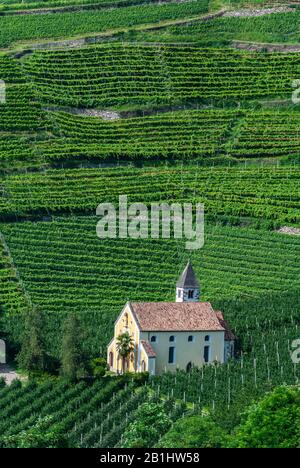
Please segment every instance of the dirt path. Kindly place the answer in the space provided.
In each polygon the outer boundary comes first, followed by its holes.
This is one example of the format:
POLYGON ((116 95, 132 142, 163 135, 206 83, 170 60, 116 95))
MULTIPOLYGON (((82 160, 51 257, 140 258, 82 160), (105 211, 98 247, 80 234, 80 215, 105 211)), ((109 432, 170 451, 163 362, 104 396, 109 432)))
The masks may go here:
POLYGON ((0 364, 0 378, 3 377, 8 385, 12 383, 15 379, 23 380, 21 376, 19 375, 7 365, 5 364, 0 364))

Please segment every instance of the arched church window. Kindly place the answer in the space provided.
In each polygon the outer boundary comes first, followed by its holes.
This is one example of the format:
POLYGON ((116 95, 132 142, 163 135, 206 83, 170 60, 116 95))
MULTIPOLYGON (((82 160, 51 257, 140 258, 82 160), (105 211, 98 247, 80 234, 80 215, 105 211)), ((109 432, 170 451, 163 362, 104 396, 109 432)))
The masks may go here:
POLYGON ((126 312, 124 317, 125 319, 125 327, 128 328, 129 320, 128 313, 126 312))
POLYGON ((114 361, 114 356, 113 352, 110 352, 109 355, 109 361, 110 367, 113 367, 114 361))
POLYGON ((175 362, 175 347, 173 346, 171 347, 169 347, 169 354, 168 363, 170 364, 174 364, 175 362))
POLYGON ((204 362, 207 363, 210 361, 210 346, 204 346, 204 362))

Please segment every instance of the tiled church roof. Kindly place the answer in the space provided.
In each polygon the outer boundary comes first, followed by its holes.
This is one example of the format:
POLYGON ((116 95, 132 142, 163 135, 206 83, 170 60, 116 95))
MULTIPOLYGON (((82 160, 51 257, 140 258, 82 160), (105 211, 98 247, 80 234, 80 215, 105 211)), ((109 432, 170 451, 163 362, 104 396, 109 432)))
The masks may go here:
POLYGON ((231 330, 228 323, 224 318, 223 313, 220 311, 216 311, 216 314, 219 321, 221 325, 225 330, 225 340, 228 341, 233 341, 235 340, 235 336, 231 330))
POLYGON ((142 344, 146 353, 149 358, 155 358, 156 356, 156 354, 148 340, 141 340, 141 344, 142 344))
POLYGON ((157 303, 130 303, 131 309, 142 331, 225 331, 210 303, 206 302, 184 302, 180 303, 168 302, 159 302, 157 303))

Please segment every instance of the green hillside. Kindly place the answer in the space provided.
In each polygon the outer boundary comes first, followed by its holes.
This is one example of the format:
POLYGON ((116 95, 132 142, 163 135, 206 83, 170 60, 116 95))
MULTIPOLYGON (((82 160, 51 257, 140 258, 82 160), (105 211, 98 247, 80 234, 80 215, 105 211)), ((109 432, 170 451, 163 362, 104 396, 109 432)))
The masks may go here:
POLYGON ((135 168, 130 166, 111 168, 53 170, 37 173, 10 176, 3 179, 0 186, 3 193, 0 203, 0 218, 4 221, 55 215, 77 214, 84 215, 94 215, 97 205, 108 200, 117 204, 119 195, 126 194, 130 203, 142 201, 148 205, 152 202, 176 202, 205 203, 206 214, 211 218, 219 215, 230 221, 230 217, 245 218, 253 218, 258 222, 263 219, 275 224, 286 223, 299 226, 299 196, 300 173, 298 166, 262 166, 210 167, 175 165, 159 165, 155 167, 135 168))
MULTIPOLYGON (((49 345, 53 351, 58 344, 57 326, 68 312, 75 311, 80 314, 88 332, 87 347, 96 354, 100 347, 104 350, 111 337, 114 320, 127 300, 136 301, 173 301, 176 280, 188 256, 192 256, 196 271, 202 280, 202 299, 216 301, 224 298, 261 296, 271 291, 299 289, 298 261, 300 239, 277 234, 239 228, 206 226, 205 248, 191 252, 185 251, 183 242, 174 240, 134 239, 123 240, 117 239, 98 239, 96 233, 97 217, 69 217, 49 222, 27 223, 16 223, 1 227, 22 282, 33 304, 48 314, 49 345)), ((1 306, 11 312, 10 296, 1 306)), ((8 283, 5 276, 4 284, 8 283)))
POLYGON ((216 18, 208 22, 199 21, 192 24, 170 26, 158 32, 146 31, 124 34, 124 39, 129 38, 149 42, 169 42, 194 43, 206 45, 224 45, 229 44, 233 41, 248 41, 258 43, 268 43, 299 44, 300 36, 300 11, 298 7, 294 12, 279 13, 262 16, 225 16, 216 18))
POLYGON ((26 71, 36 87, 37 95, 43 102, 62 105, 90 107, 97 106, 119 108, 117 107, 131 104, 142 107, 149 105, 177 104, 191 101, 208 104, 219 102, 231 103, 261 98, 268 99, 279 97, 289 97, 291 93, 291 84, 300 64, 298 55, 268 54, 260 54, 240 52, 229 49, 205 48, 194 46, 167 45, 162 46, 119 44, 93 46, 73 51, 34 52, 24 63, 26 71))
POLYGON ((23 344, 25 319, 37 310, 43 320, 42 339, 49 364, 46 375, 25 382, 4 386, 0 379, 0 447, 39 424, 49 431, 60 428, 69 446, 105 448, 122 445, 125 432, 140 417, 137 408, 154 404, 169 421, 152 442, 153 447, 180 416, 208 413, 229 436, 241 422, 247 406, 278 385, 298 385, 300 369, 291 360, 292 341, 299 338, 300 181, 299 34, 300 7, 279 1, 201 0, 190 1, 106 0, 4 0, 0 6, 0 91, 5 90, 5 102, 0 101, 0 337, 7 341, 9 365, 18 366, 16 356, 23 344), (187 372, 166 373, 144 382, 145 377, 94 377, 71 384, 58 377, 65 318, 77 316, 84 330, 83 350, 88 359, 106 357, 106 347, 112 337, 114 321, 127 301, 174 301, 176 279, 190 258, 201 283, 201 299, 211 301, 214 307, 223 311, 236 336, 236 358, 223 365, 209 365, 187 372), (205 203, 205 245, 197 251, 186 250, 184 239, 98 239, 96 208, 102 202, 117 204, 120 195, 128 195, 128 203, 205 203))
POLYGON ((197 46, 157 46, 115 43, 72 50, 34 52, 21 59, 0 55, 0 69, 6 85, 6 103, 0 106, 0 173, 11 172, 22 168, 49 167, 107 161, 174 161, 215 163, 249 159, 269 159, 274 157, 299 163, 299 105, 292 105, 293 82, 299 68, 299 54, 238 52, 230 49, 204 48, 197 46), (103 113, 108 113, 108 120, 104 120, 103 113), (116 116, 114 121, 109 116, 111 112, 116 116))
POLYGON ((23 15, 11 16, 9 15, 0 17, 0 47, 5 48, 15 45, 19 42, 24 41, 37 41, 53 39, 58 39, 96 33, 115 31, 126 31, 131 27, 184 18, 198 17, 207 12, 207 7, 208 1, 201 0, 197 2, 157 4, 150 5, 144 4, 124 8, 71 12, 73 13, 65 12, 61 14, 46 15, 23 15))

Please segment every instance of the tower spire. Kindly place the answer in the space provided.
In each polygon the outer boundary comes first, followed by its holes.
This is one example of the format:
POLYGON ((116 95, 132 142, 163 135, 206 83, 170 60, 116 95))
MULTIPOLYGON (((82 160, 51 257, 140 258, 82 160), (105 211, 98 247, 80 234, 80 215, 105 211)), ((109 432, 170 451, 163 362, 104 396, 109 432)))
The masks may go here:
POLYGON ((189 260, 183 272, 177 282, 176 287, 176 302, 199 302, 200 298, 200 286, 190 260, 189 260))

